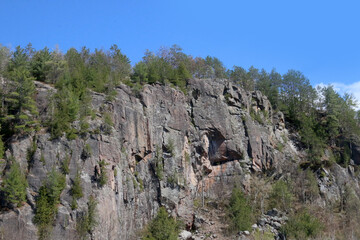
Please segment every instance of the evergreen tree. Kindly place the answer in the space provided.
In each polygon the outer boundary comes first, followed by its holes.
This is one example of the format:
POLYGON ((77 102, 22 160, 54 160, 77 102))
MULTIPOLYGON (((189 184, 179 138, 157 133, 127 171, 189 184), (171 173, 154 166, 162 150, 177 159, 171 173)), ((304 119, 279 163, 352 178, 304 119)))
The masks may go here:
POLYGON ((5 96, 5 106, 7 111, 5 113, 4 119, 7 125, 7 127, 16 133, 26 133, 31 131, 35 128, 37 124, 36 117, 38 113, 37 110, 36 104, 34 100, 35 87, 33 79, 30 75, 29 71, 22 67, 14 69, 10 74, 9 89, 5 96))
POLYGON ((5 194, 5 199, 8 203, 13 204, 19 207, 26 199, 26 189, 28 185, 25 175, 22 172, 20 166, 17 162, 13 162, 10 168, 5 177, 5 179, 3 183, 3 187, 2 189, 5 194))
POLYGON ((51 65, 49 63, 52 59, 52 55, 47 47, 46 46, 43 50, 37 51, 32 59, 30 64, 31 66, 31 72, 34 78, 39 81, 46 82, 48 82, 46 78, 50 69, 51 65))
POLYGON ((147 230, 144 235, 142 239, 145 240, 177 240, 178 238, 179 230, 179 226, 175 219, 168 215, 167 211, 164 207, 160 207, 156 217, 152 220, 148 226, 147 230))
POLYGON ((241 231, 250 230, 252 221, 253 219, 253 215, 251 207, 249 204, 248 200, 245 196, 243 192, 238 188, 234 188, 231 196, 228 209, 228 213, 231 221, 231 230, 234 231, 241 231))

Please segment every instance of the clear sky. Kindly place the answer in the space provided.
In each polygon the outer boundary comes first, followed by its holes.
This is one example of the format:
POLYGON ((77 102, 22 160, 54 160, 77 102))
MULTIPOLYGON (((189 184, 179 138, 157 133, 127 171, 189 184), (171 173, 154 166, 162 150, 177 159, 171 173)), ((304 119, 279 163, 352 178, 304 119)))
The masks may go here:
POLYGON ((0 44, 13 47, 31 42, 36 49, 41 49, 46 46, 53 49, 57 43, 64 53, 68 48, 86 46, 91 49, 100 48, 108 49, 113 43, 117 44, 133 63, 139 61, 146 49, 155 51, 161 46, 180 45, 188 55, 205 57, 209 55, 217 57, 230 69, 234 64, 247 68, 252 65, 269 70, 276 68, 281 74, 290 69, 300 70, 308 77, 313 85, 335 83, 339 90, 353 92, 360 98, 360 6, 360 1, 287 0, 282 1, 272 0, 224 0, 220 1, 186 0, 127 0, 105 0, 101 1, 85 0, 0 0, 0 19, 1 23, 0 44))

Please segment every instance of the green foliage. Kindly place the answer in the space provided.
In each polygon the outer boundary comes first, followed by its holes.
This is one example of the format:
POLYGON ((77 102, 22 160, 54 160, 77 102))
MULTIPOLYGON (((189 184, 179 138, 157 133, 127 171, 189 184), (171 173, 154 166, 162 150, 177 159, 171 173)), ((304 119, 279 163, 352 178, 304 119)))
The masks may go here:
POLYGON ((81 184, 81 177, 79 172, 78 171, 73 181, 73 183, 72 187, 70 191, 73 199, 72 198, 71 208, 74 209, 72 210, 77 209, 77 199, 83 197, 83 192, 81 184))
POLYGON ((85 144, 84 148, 82 152, 81 158, 84 160, 91 157, 92 153, 92 150, 90 145, 89 144, 85 144))
POLYGON ((290 217, 288 222, 283 226, 282 226, 281 230, 288 240, 289 239, 307 239, 314 238, 319 234, 322 229, 322 226, 319 220, 315 217, 311 215, 306 211, 303 210, 298 212, 294 214, 290 217))
POLYGON ((81 176, 79 172, 78 171, 73 181, 73 184, 71 190, 71 195, 74 197, 72 198, 78 199, 82 197, 83 197, 83 192, 81 184, 81 176))
POLYGON ((81 239, 86 239, 86 235, 88 234, 92 234, 92 232, 94 228, 98 223, 96 220, 97 216, 97 213, 96 208, 98 203, 97 202, 93 196, 90 196, 87 205, 87 210, 83 215, 78 218, 77 219, 76 229, 78 234, 81 239))
POLYGON ((293 196, 292 192, 291 192, 289 184, 283 180, 278 180, 273 186, 269 198, 269 208, 276 208, 282 211, 288 212, 292 206, 293 196))
POLYGON ((69 166, 71 158, 70 155, 66 155, 65 159, 62 161, 61 166, 62 173, 65 175, 69 174, 70 171, 69 166))
POLYGON ((190 156, 188 152, 185 152, 185 160, 189 165, 191 161, 190 159, 190 156))
POLYGON ((98 181, 100 187, 102 187, 107 183, 108 179, 108 177, 106 167, 109 164, 104 161, 106 160, 102 160, 99 162, 100 170, 100 175, 98 181))
POLYGON ((104 123, 102 128, 105 134, 110 135, 112 131, 112 126, 113 128, 114 124, 112 120, 112 118, 109 112, 105 112, 103 116, 104 116, 104 123))
POLYGON ((11 166, 9 171, 6 174, 3 183, 2 191, 3 191, 5 195, 5 199, 8 204, 13 204, 18 207, 26 200, 26 189, 28 185, 27 181, 25 176, 21 170, 20 165, 16 162, 14 161, 11 166))
POLYGON ((247 71, 243 68, 241 67, 235 66, 234 65, 233 70, 229 70, 229 72, 230 80, 239 85, 244 89, 248 91, 253 91, 254 89, 255 81, 257 80, 258 70, 253 67, 250 68, 249 71, 247 71))
POLYGON ((169 139, 168 142, 167 146, 166 144, 166 150, 169 152, 172 157, 174 156, 174 152, 175 148, 173 139, 169 139))
POLYGON ((42 152, 41 154, 40 161, 44 166, 46 163, 45 158, 42 152))
MULTIPOLYGON (((4 157, 5 149, 4 143, 2 139, 2 137, 0 134, 0 159, 2 159, 4 157)), ((0 128, 1 130, 1 126, 0 128)))
POLYGON ((280 152, 282 152, 284 147, 284 144, 280 142, 278 142, 276 146, 276 149, 280 152))
POLYGON ((264 124, 263 119, 262 119, 260 111, 256 112, 255 110, 251 109, 250 114, 250 115, 252 118, 254 120, 261 124, 264 124))
POLYGON ((274 235, 270 230, 266 231, 261 231, 258 229, 256 229, 253 233, 254 240, 272 240, 274 239, 274 235))
POLYGON ((49 173, 46 181, 42 187, 40 187, 39 194, 36 200, 36 209, 34 219, 34 223, 38 226, 39 232, 39 239, 45 239, 50 235, 52 225, 55 219, 57 212, 57 206, 60 202, 60 196, 62 192, 65 187, 65 176, 57 171, 53 168, 49 173))
POLYGON ((168 215, 167 211, 164 207, 160 207, 158 211, 157 215, 148 225, 145 232, 144 233, 142 239, 145 240, 176 240, 178 239, 179 229, 179 224, 175 219, 168 215))
POLYGON ((230 231, 234 232, 237 231, 241 231, 250 230, 251 228, 252 223, 254 219, 253 212, 248 200, 245 196, 241 189, 237 188, 234 188, 231 196, 228 208, 228 215, 230 219, 230 231))
POLYGON ((164 176, 163 177, 163 172, 164 168, 163 163, 164 160, 162 154, 163 154, 159 146, 156 146, 156 153, 154 165, 155 165, 155 173, 159 180, 162 180, 164 176))
POLYGON ((29 164, 29 165, 32 164, 33 160, 33 158, 37 149, 37 145, 36 138, 34 137, 32 142, 31 143, 31 144, 27 150, 27 154, 26 157, 29 164))
POLYGON ((34 99, 35 90, 35 86, 28 70, 24 67, 20 67, 18 68, 14 68, 9 74, 9 82, 8 80, 7 90, 4 94, 3 106, 4 108, 2 112, 3 114, 2 118, 3 124, 7 129, 7 133, 10 134, 14 133, 21 134, 27 134, 36 130, 37 124, 36 118, 38 114, 36 105, 34 99))
MULTIPOLYGON (((4 143, 2 139, 2 137, 4 136, 0 135, 0 158, 1 160, 4 156, 5 152, 5 148, 4 143)), ((0 133, 1 131, 1 123, 0 125, 0 133)), ((1 90, 0 92, 0 97, 1 95, 1 90)), ((0 49, 0 54, 1 52, 1 48, 0 49)), ((1 44, 0 46, 1 47, 1 44)))

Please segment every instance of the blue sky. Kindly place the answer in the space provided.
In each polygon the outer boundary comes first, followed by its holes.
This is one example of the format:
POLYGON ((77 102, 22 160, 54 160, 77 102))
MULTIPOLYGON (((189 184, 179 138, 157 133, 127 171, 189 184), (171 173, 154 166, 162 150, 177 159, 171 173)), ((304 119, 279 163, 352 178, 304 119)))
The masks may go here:
POLYGON ((360 1, 289 0, 285 1, 269 0, 236 1, 170 0, 137 0, 119 1, 65 0, 60 1, 50 0, 0 0, 1 5, 0 12, 1 29, 0 40, 1 45, 13 47, 31 42, 37 50, 47 46, 53 49, 57 43, 64 52, 71 47, 79 48, 85 45, 91 49, 98 48, 108 49, 113 43, 117 44, 133 63, 139 61, 146 49, 155 51, 162 46, 180 45, 187 54, 204 57, 209 55, 218 57, 230 69, 234 64, 247 68, 253 65, 270 71, 274 66, 281 74, 290 69, 300 70, 308 77, 313 85, 335 83, 340 91, 354 92, 360 98, 360 36, 360 1))

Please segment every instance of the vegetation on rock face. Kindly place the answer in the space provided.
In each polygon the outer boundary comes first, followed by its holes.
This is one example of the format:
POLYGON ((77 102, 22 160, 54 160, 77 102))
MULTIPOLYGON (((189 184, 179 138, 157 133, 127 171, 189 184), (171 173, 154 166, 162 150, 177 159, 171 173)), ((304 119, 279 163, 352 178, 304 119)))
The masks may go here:
MULTIPOLYGON (((91 104, 93 91, 103 94, 106 102, 113 101, 118 93, 116 89, 122 83, 130 86, 133 92, 137 95, 145 84, 162 84, 177 88, 186 93, 188 83, 191 78, 201 78, 211 81, 216 78, 226 78, 246 90, 251 91, 258 90, 267 96, 271 103, 274 111, 282 111, 291 130, 298 133, 300 138, 299 147, 306 150, 307 158, 301 165, 302 169, 292 177, 293 182, 285 177, 275 182, 267 183, 269 189, 262 188, 263 192, 253 190, 247 198, 240 189, 234 189, 229 204, 229 216, 232 230, 248 230, 253 222, 253 217, 262 213, 267 209, 276 208, 291 215, 290 221, 281 229, 288 238, 301 239, 316 237, 322 228, 318 226, 320 221, 305 211, 295 211, 293 207, 303 204, 313 204, 320 195, 318 185, 325 168, 336 162, 351 171, 351 158, 354 150, 353 145, 359 143, 360 126, 360 112, 355 111, 356 102, 353 96, 346 94, 342 96, 331 86, 314 89, 307 78, 300 71, 290 70, 282 75, 274 69, 270 72, 252 67, 247 70, 238 66, 227 70, 219 59, 211 56, 194 58, 184 53, 180 47, 175 45, 169 48, 161 48, 157 53, 146 51, 142 60, 131 67, 130 61, 115 44, 108 51, 95 49, 92 53, 86 46, 79 50, 71 48, 64 54, 57 49, 51 51, 47 48, 37 51, 29 44, 26 48, 17 47, 13 51, 0 45, 0 160, 8 150, 11 140, 25 136, 34 136, 41 127, 50 134, 52 141, 66 136, 68 140, 73 140, 80 136, 85 140, 89 135, 91 120, 97 118, 91 104), (48 105, 43 116, 39 116, 36 101, 36 87, 40 82, 45 83, 51 88, 48 105)), ((48 237, 57 212, 57 206, 60 202, 60 196, 65 186, 65 175, 69 174, 70 155, 61 162, 62 174, 52 169, 37 196, 34 221, 38 226, 40 239, 48 237)), ((8 165, 4 170, 4 178, 1 190, 8 207, 20 206, 26 199, 27 180, 18 163, 6 158, 8 165)), ((341 200, 332 215, 336 218, 347 224, 344 228, 360 236, 355 225, 359 222, 359 198, 350 185, 341 188, 341 200)), ((178 224, 174 219, 170 218, 164 208, 160 208, 157 216, 149 225, 144 239, 176 239, 178 231, 178 224)), ((95 215, 96 201, 91 196, 88 201, 88 209, 78 219, 77 229, 82 239, 92 232, 97 220, 95 215)), ((156 177, 165 181, 164 166, 164 156, 174 155, 175 148, 173 140, 168 139, 168 144, 162 149, 156 147, 156 155, 152 164, 156 177)), ((100 111, 103 115, 103 123, 93 134, 111 134, 114 124, 111 112, 100 111)), ((73 198, 72 208, 77 209, 77 200, 83 197, 80 174, 76 173, 70 193, 73 198)), ((26 154, 30 170, 37 159, 38 148, 35 136, 26 154)), ((99 164, 97 183, 102 187, 108 182, 106 163, 103 159, 99 164)), ((267 112, 251 110, 249 114, 260 124, 265 124, 268 119, 267 112)), ((91 146, 85 143, 81 158, 85 160, 92 155, 91 146)), ((166 177, 168 183, 175 185, 179 178, 174 174, 166 177)), ((286 145, 278 141, 276 148, 281 152, 285 149, 286 145)), ((232 101, 232 95, 228 93, 224 96, 228 102, 232 101)), ((144 186, 143 180, 137 177, 141 191, 144 186)), ((185 161, 190 164, 190 155, 185 152, 185 161)), ((41 154, 40 160, 46 167, 44 155, 41 154)))
POLYGON ((76 229, 78 234, 81 239, 86 239, 87 234, 92 234, 92 232, 94 228, 98 223, 96 219, 97 217, 97 213, 96 208, 98 203, 94 197, 90 195, 87 205, 87 211, 82 214, 84 215, 79 216, 77 219, 76 229))
POLYGON ((21 169, 19 164, 13 160, 13 162, 8 172, 6 173, 5 178, 3 183, 2 192, 3 190, 5 196, 5 200, 8 204, 12 204, 18 207, 26 200, 26 189, 28 185, 26 178, 21 169))
POLYGON ((250 206, 249 201, 245 196, 241 189, 237 188, 234 188, 229 202, 228 211, 228 215, 230 219, 230 230, 234 232, 249 230, 251 229, 251 226, 254 219, 252 207, 250 206))
POLYGON ((160 207, 156 217, 149 223, 143 235, 142 239, 145 240, 176 240, 178 239, 179 229, 179 223, 175 219, 168 215, 167 211, 164 207, 160 207))
POLYGON ((40 188, 38 196, 36 200, 36 207, 34 219, 34 223, 38 226, 39 232, 39 239, 46 239, 49 235, 51 233, 52 225, 55 219, 57 212, 58 205, 60 202, 60 196, 62 192, 65 187, 65 176, 57 171, 54 167, 49 173, 46 181, 42 187, 40 188))
POLYGON ((102 159, 99 163, 100 171, 100 175, 98 181, 100 187, 102 187, 107 183, 108 179, 108 177, 106 167, 108 164, 103 160, 102 159))
POLYGON ((285 235, 287 239, 308 239, 316 237, 320 232, 322 230, 322 226, 319 220, 304 210, 298 212, 294 214, 290 217, 288 222, 282 227, 282 231, 284 235, 285 235))
POLYGON ((277 208, 283 211, 287 212, 291 209, 293 200, 293 195, 290 189, 290 185, 284 181, 282 180, 278 180, 273 186, 269 198, 269 207, 272 208, 277 208))

